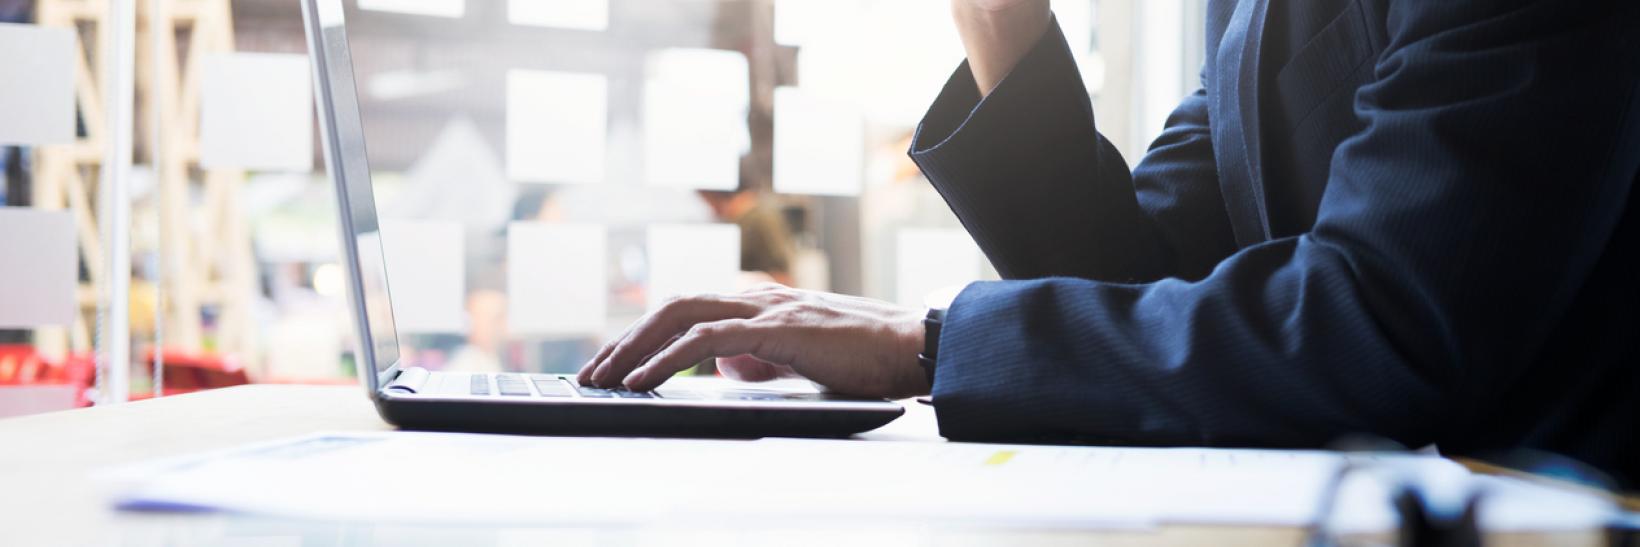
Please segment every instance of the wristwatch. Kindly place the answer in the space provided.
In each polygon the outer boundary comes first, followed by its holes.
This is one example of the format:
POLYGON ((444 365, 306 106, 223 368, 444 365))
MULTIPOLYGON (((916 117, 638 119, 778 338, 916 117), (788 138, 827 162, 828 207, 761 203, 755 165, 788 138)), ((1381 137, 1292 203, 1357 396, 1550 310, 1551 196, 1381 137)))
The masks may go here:
POLYGON ((925 330, 923 351, 917 356, 919 366, 923 369, 931 389, 934 384, 936 372, 938 350, 940 334, 947 309, 930 307, 922 322, 925 330))

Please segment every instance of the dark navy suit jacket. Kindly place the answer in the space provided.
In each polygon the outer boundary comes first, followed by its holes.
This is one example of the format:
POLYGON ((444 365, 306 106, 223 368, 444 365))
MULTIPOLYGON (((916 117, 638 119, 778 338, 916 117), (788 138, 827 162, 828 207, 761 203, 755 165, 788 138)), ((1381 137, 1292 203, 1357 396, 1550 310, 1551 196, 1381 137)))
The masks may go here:
POLYGON ((965 64, 957 70, 919 128, 910 152, 1005 280, 970 285, 954 303, 941 336, 934 399, 942 434, 955 440, 1080 441, 1167 445, 1323 446, 1348 433, 1369 433, 1458 455, 1528 446, 1563 453, 1606 468, 1631 482, 1640 478, 1640 196, 1640 3, 1632 0, 1210 0, 1202 89, 1183 100, 1143 160, 1133 169, 1097 130, 1088 97, 1062 35, 1055 27, 983 101, 965 64))

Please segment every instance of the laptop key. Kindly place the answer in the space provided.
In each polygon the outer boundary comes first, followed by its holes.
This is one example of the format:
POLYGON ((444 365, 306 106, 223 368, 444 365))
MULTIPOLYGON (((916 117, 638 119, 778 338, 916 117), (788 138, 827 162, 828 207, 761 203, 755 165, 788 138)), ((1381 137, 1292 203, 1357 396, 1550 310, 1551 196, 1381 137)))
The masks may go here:
POLYGON ((581 386, 577 386, 577 390, 582 397, 591 398, 611 398, 615 397, 613 390, 593 387, 581 386))
POLYGON ((531 392, 521 379, 515 375, 497 375, 497 389, 499 394, 505 396, 530 396, 531 392))
POLYGON ((474 374, 471 377, 470 394, 475 395, 490 395, 488 376, 481 374, 474 374))
POLYGON ((547 397, 573 397, 574 390, 569 385, 555 377, 551 377, 537 376, 532 378, 535 387, 540 396, 547 397))
POLYGON ((624 398, 643 399, 654 398, 652 394, 648 392, 636 392, 622 389, 613 391, 614 395, 619 398, 624 398))

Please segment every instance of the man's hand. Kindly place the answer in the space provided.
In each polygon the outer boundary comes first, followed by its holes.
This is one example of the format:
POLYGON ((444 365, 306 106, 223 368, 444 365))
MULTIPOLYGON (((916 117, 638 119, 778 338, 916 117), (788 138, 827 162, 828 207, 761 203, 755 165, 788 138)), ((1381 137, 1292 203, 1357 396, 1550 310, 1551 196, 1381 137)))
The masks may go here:
POLYGON ((900 398, 928 393, 930 387, 916 357, 923 347, 923 312, 875 300, 768 285, 736 295, 705 295, 675 299, 635 323, 625 334, 605 345, 579 373, 580 384, 610 387, 621 384, 634 391, 650 391, 675 374, 709 358, 718 358, 719 368, 729 377, 750 381, 766 381, 788 373, 798 374, 837 392, 863 396, 900 398))
POLYGON ((1048 27, 1051 17, 1048 0, 952 0, 954 17, 968 56, 969 65, 982 97, 988 95, 1040 39, 1048 27))

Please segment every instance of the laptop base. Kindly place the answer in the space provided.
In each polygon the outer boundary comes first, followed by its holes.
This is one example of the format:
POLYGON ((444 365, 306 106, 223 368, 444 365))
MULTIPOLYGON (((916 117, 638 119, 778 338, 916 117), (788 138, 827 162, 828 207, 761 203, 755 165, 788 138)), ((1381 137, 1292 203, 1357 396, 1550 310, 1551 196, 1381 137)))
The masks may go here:
POLYGON ((897 405, 883 405, 882 409, 841 411, 818 408, 747 408, 703 406, 612 404, 597 402, 568 402, 549 404, 522 404, 483 400, 444 400, 385 394, 374 399, 377 410, 384 419, 400 428, 416 430, 536 434, 547 435, 744 438, 775 437, 843 437, 881 427, 902 415, 905 410, 897 405))

